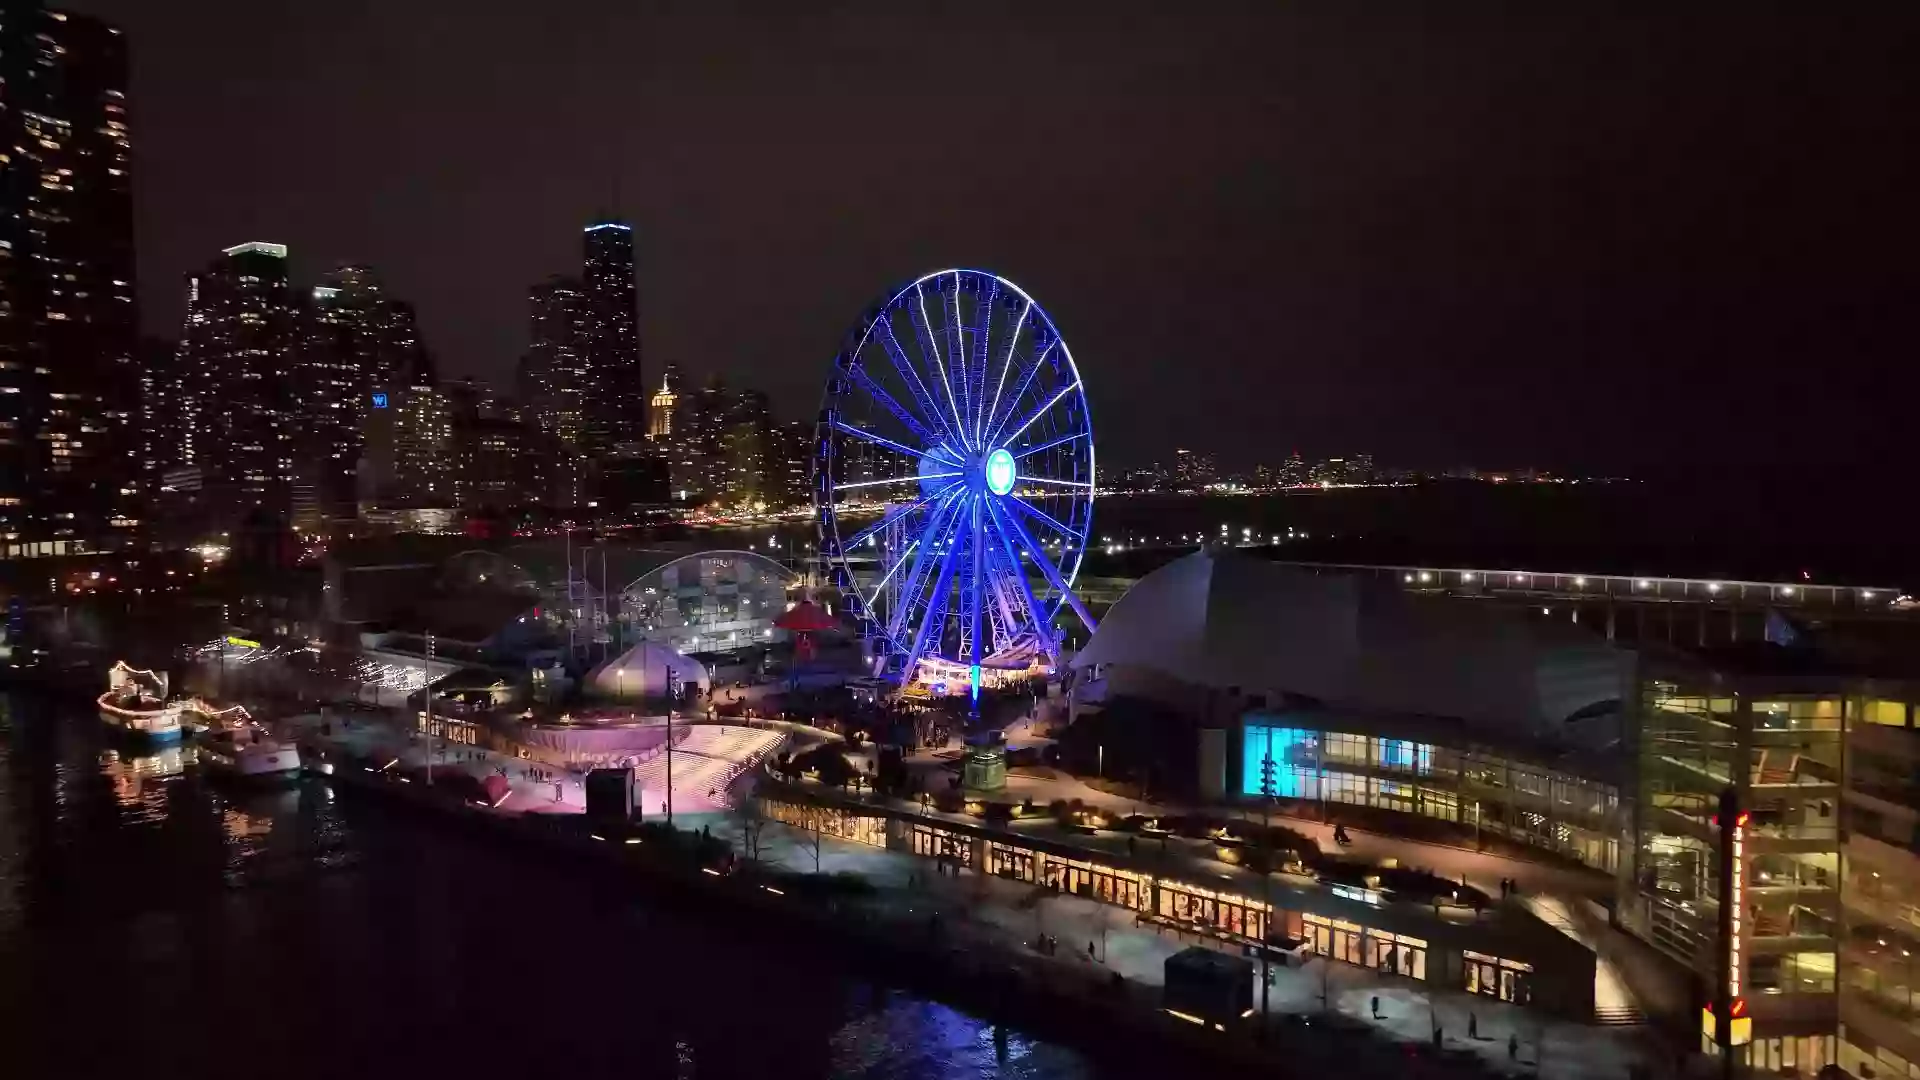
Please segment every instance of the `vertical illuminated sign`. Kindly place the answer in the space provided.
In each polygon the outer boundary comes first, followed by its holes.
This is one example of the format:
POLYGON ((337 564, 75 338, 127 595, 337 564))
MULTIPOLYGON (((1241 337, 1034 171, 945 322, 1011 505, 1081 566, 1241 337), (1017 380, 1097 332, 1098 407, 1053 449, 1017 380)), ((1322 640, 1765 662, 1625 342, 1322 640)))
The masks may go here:
POLYGON ((1732 914, 1727 973, 1728 997, 1737 1004, 1743 993, 1743 924, 1745 913, 1745 860, 1744 841, 1749 815, 1743 811, 1734 815, 1732 827, 1728 835, 1731 848, 1731 877, 1729 883, 1729 896, 1732 914))
POLYGON ((1752 1024, 1744 997, 1745 970, 1744 935, 1747 914, 1745 892, 1746 831, 1750 823, 1749 814, 1738 807, 1738 791, 1730 787, 1721 793, 1716 824, 1723 830, 1720 853, 1721 949, 1725 972, 1716 1007, 1709 1005, 1703 1016, 1703 1027, 1708 1028, 1722 1049, 1742 1045, 1751 1040, 1752 1024))

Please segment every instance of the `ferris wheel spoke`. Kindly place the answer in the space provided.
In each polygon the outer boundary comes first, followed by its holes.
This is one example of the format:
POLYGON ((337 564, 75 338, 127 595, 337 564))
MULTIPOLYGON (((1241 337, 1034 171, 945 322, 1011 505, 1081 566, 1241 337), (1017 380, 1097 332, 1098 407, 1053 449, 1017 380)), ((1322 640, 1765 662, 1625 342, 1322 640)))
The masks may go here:
POLYGON ((946 355, 952 368, 951 375, 958 384, 962 404, 961 422, 968 436, 977 442, 978 432, 966 425, 964 417, 972 415, 971 377, 967 353, 963 338, 961 314, 961 272, 955 269, 951 310, 944 315, 944 336, 946 343, 946 355))
POLYGON ((930 495, 926 496, 912 503, 893 508, 886 512, 880 520, 856 534, 842 546, 842 552, 851 551, 883 529, 896 523, 903 518, 945 497, 963 484, 960 480, 930 495))
MULTIPOLYGON (((903 678, 910 678, 925 650, 927 636, 937 614, 943 619, 946 612, 946 597, 951 588, 955 561, 961 545, 949 542, 940 564, 938 578, 933 582, 902 669, 903 678)), ((954 528, 949 531, 949 539, 956 533, 961 515, 955 513, 950 520, 954 528)))
POLYGON ((956 509, 961 503, 962 492, 957 491, 941 503, 932 516, 927 529, 918 540, 920 548, 906 577, 902 580, 901 600, 896 610, 889 613, 888 638, 890 642, 898 642, 924 585, 923 574, 928 553, 946 540, 958 515, 956 509))
POLYGON ((972 449, 972 444, 966 441, 966 434, 954 396, 951 380, 928 318, 923 290, 917 284, 915 288, 916 302, 909 310, 909 321, 913 323, 916 337, 924 354, 934 362, 954 423, 951 429, 955 437, 961 441, 963 449, 972 449), (918 320, 913 319, 914 312, 918 312, 918 320))
POLYGON ((971 551, 973 570, 968 599, 970 610, 971 636, 971 689, 976 701, 980 684, 980 668, 982 656, 982 620, 983 602, 986 585, 984 578, 985 564, 984 532, 982 499, 976 496, 972 501, 972 522, 971 551))
POLYGON ((1052 341, 1031 361, 1016 391, 1008 401, 1007 415, 998 418, 993 424, 987 442, 991 444, 999 444, 999 433, 1011 420, 1014 411, 1018 406, 1057 341, 1052 341))
POLYGON ((1029 623, 1049 656, 1057 665, 1058 657, 1051 629, 1045 622, 1045 611, 1036 598, 1019 553, 1020 543, 1011 520, 1013 515, 990 504, 990 513, 1011 570, 1011 576, 1017 585, 1029 613, 1029 623))
POLYGON ((1033 303, 1030 299, 1025 302, 1010 334, 1000 373, 991 404, 986 411, 982 427, 983 433, 997 418, 1001 396, 1017 347, 1020 334, 1032 309, 1033 303))
POLYGON ((996 436, 996 443, 1003 446, 1012 442, 1021 434, 1056 404, 1079 387, 1080 381, 1076 378, 1073 382, 1057 391, 1047 401, 1032 412, 1026 418, 1011 434, 1006 436, 1003 443, 996 436))
POLYGON ((833 486, 833 491, 839 491, 921 481, 953 478, 962 476, 961 471, 902 476, 883 479, 842 483, 833 486))
POLYGON ((935 427, 950 438, 957 439, 957 434, 953 433, 932 394, 921 377, 918 367, 907 354, 894 332, 890 318, 883 315, 875 325, 883 349, 903 382, 910 384, 910 390, 924 415, 926 423, 935 427))
POLYGON ((871 612, 873 602, 881 595, 884 589, 893 576, 919 546, 920 541, 916 539, 908 544, 885 574, 873 586, 872 599, 862 595, 862 600, 871 612))
POLYGON ((930 458, 944 465, 960 469, 962 463, 936 445, 924 450, 915 449, 836 419, 832 423, 833 427, 845 433, 896 451, 916 460, 930 458))
POLYGON ((1084 489, 1090 489, 1094 486, 1088 482, 1076 481, 1022 474, 1018 478, 1019 482, 1026 482, 1084 489))
POLYGON ((1012 455, 1018 459, 1079 439, 1090 437, 1090 432, 1084 431, 1076 431, 1069 434, 1039 445, 1026 448, 1016 452, 1012 455))
MULTIPOLYGON (((917 417, 860 367, 856 364, 846 368, 849 377, 877 402, 917 436, 927 447, 936 447, 944 441, 933 434, 917 417)), ((845 431, 864 437, 873 437, 864 431, 836 421, 845 431)), ((920 457, 923 451, 909 451, 912 456, 920 457)))
POLYGON ((1075 531, 1062 524, 1028 500, 1010 496, 1007 501, 1019 509, 1036 518, 1050 527, 1068 541, 1076 540, 1078 535, 1075 531))
POLYGON ((986 296, 977 305, 978 330, 973 342, 972 355, 970 359, 968 386, 976 445, 984 445, 984 430, 985 384, 990 350, 992 322, 998 304, 1000 289, 998 280, 989 277, 986 296))
POLYGON ((1059 569, 1036 543, 1015 515, 1007 515, 1007 522, 1023 542, 1024 549, 1040 568, 1052 587, 1060 592, 1065 602, 1071 606, 1090 634, 1095 626, 1095 622, 1083 604, 1073 592, 1068 581, 1059 569))

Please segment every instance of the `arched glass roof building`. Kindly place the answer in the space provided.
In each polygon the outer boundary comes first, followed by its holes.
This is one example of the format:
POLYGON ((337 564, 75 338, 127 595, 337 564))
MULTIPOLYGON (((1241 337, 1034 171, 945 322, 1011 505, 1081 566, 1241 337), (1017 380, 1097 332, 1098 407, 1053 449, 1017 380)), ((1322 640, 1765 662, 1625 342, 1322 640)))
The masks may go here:
POLYGON ((632 547, 624 545, 570 546, 561 541, 512 545, 499 551, 476 550, 459 553, 446 562, 441 585, 451 592, 465 587, 522 589, 537 595, 544 616, 572 626, 575 647, 601 645, 623 650, 640 641, 658 642, 684 653, 726 651, 773 640, 773 620, 783 611, 800 576, 764 554, 730 549, 700 551, 632 547))

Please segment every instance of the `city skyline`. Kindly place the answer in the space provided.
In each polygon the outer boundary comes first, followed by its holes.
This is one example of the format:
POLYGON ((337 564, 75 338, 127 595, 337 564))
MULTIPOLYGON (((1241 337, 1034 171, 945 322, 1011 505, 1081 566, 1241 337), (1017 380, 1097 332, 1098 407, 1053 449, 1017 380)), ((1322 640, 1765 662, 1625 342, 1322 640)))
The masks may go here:
POLYGON ((1570 30, 1543 16, 1508 21, 1463 14, 1438 34, 1365 13, 1229 12, 1215 18, 1026 16, 1013 39, 978 28, 935 34, 918 14, 809 22, 695 11, 650 13, 573 4, 539 27, 464 13, 450 38, 435 6, 276 11, 210 0, 185 13, 122 0, 89 0, 80 7, 123 22, 139 42, 141 286, 149 331, 178 325, 174 283, 212 248, 258 238, 284 242, 316 264, 369 263, 412 299, 445 370, 505 385, 526 341, 517 303, 527 283, 572 262, 571 231, 607 211, 634 223, 647 360, 762 387, 781 416, 810 415, 834 349, 863 309, 900 282, 945 264, 982 266, 1026 283, 1050 302, 1088 370, 1090 403, 1115 454, 1145 459, 1223 432, 1279 431, 1284 442, 1320 454, 1359 444, 1390 460, 1538 461, 1614 472, 1679 459, 1759 466, 1891 461, 1899 442, 1887 425, 1861 422, 1812 438, 1776 412, 1814 382, 1836 413, 1864 416, 1911 391, 1911 335, 1892 317, 1914 216, 1897 195, 1915 175, 1888 152, 1915 96, 1871 20, 1813 22, 1753 10, 1735 22, 1704 13, 1671 14, 1649 44, 1638 21, 1597 11, 1570 30), (943 95, 990 61, 995 109, 948 109, 943 95), (277 57, 245 75, 249 93, 221 93, 235 55, 277 57), (528 56, 512 84, 495 82, 493 57, 528 56), (229 153, 272 164, 266 171, 211 168, 229 153), (951 113, 954 129, 937 133, 915 119, 951 113), (949 139, 970 149, 930 170, 949 139), (1779 434, 1729 440, 1758 424, 1779 434), (503 132, 524 149, 498 153, 503 132))

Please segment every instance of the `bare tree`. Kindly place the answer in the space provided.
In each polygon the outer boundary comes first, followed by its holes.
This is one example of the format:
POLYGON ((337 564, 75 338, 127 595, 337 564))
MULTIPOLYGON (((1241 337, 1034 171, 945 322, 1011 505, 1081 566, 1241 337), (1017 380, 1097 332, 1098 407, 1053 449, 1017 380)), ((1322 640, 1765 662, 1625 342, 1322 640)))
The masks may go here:
POLYGON ((730 815, 739 827, 743 857, 751 864, 759 862, 761 835, 767 821, 757 793, 749 790, 744 792, 735 801, 730 815))
POLYGON ((814 874, 819 875, 822 855, 822 816, 825 812, 824 808, 817 806, 810 806, 805 814, 810 831, 810 848, 814 864, 814 874))

